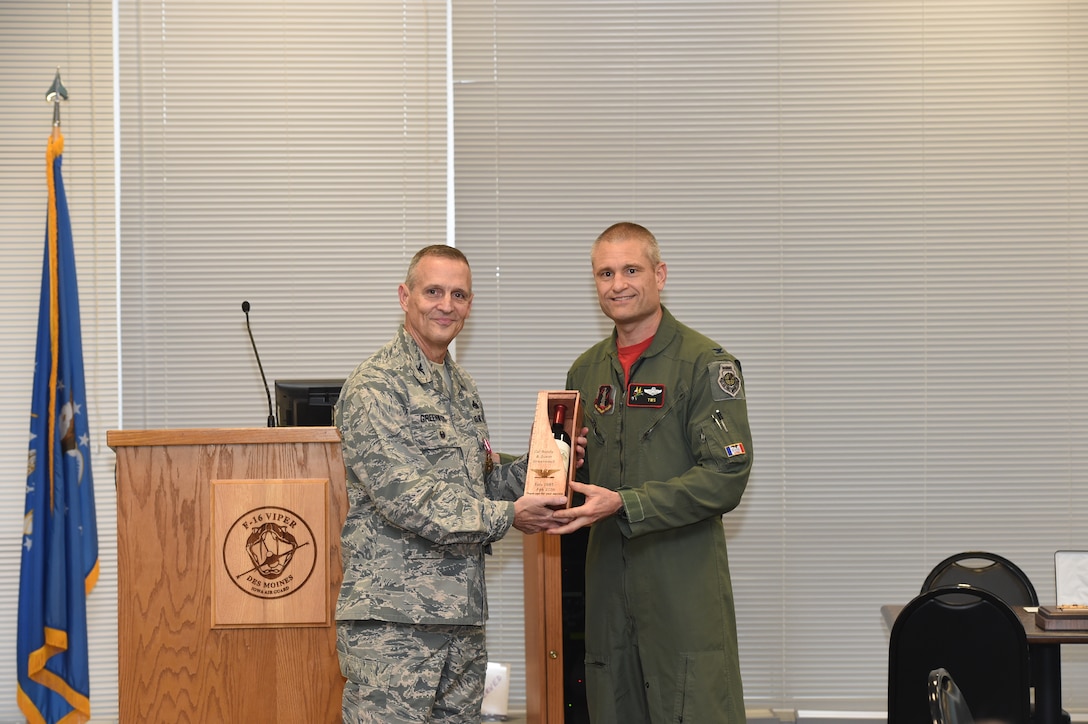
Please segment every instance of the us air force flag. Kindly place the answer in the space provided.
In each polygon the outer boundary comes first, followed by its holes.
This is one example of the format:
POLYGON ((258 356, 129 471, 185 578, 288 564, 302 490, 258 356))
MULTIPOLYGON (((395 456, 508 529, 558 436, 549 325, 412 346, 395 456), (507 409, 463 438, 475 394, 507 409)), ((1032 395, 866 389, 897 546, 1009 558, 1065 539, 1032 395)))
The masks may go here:
POLYGON ((17 646, 18 705, 29 722, 84 722, 90 715, 86 597, 97 581, 99 571, 97 533, 92 483, 76 271, 70 220, 61 175, 63 138, 55 127, 46 152, 49 199, 32 399, 19 598, 17 646))

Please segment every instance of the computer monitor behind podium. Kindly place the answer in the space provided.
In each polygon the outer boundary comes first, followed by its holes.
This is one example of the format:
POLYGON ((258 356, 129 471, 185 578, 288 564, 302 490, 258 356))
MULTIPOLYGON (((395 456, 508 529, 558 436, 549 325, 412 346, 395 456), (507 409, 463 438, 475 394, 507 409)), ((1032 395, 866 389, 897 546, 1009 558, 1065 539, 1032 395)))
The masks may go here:
POLYGON ((333 426, 333 410, 340 393, 344 380, 275 380, 275 393, 278 422, 279 426, 333 426))

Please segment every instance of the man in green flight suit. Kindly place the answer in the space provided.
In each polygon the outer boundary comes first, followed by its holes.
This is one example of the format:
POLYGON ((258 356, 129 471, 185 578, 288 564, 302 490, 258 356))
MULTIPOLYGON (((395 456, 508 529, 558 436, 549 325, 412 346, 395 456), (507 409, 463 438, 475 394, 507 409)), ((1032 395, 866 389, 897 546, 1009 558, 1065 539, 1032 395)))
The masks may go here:
POLYGON ((698 724, 742 724, 745 716, 732 590, 722 515, 739 505, 752 465, 752 445, 740 362, 712 340, 677 321, 660 301, 667 274, 654 234, 640 225, 624 222, 608 227, 593 243, 591 261, 601 310, 616 324, 612 335, 581 355, 569 369, 566 388, 579 390, 586 400, 587 443, 585 461, 573 490, 585 496, 585 504, 553 513, 567 524, 548 532, 562 535, 591 524, 586 557, 586 684, 592 724, 691 722, 698 724))

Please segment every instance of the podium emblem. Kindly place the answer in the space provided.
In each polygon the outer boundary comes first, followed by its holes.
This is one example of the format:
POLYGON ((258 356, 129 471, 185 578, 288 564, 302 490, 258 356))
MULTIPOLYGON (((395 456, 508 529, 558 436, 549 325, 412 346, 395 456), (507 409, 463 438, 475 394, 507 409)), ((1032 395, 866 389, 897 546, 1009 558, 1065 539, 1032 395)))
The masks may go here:
POLYGON ((276 479, 272 480, 212 480, 212 547, 213 581, 212 628, 320 625, 330 625, 328 564, 329 552, 327 521, 329 480, 325 479, 276 479))
POLYGON ((278 598, 290 595, 304 586, 312 574, 316 564, 314 537, 311 529, 303 517, 285 507, 267 506, 248 511, 234 522, 223 541, 223 563, 233 582, 246 594, 259 598, 278 598))

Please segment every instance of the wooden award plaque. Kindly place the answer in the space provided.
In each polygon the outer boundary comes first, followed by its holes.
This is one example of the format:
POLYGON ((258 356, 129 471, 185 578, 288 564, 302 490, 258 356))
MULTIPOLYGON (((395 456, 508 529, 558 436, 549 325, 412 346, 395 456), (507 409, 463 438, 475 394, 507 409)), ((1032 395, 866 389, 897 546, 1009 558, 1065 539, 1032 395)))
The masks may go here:
POLYGON ((567 495, 570 504, 569 481, 573 479, 576 467, 574 443, 582 428, 583 411, 579 392, 574 390, 540 391, 538 396, 529 448, 528 465, 525 490, 525 495, 567 495), (567 412, 564 427, 572 442, 570 460, 564 463, 561 451, 556 443, 551 427, 556 405, 566 405, 567 412))

